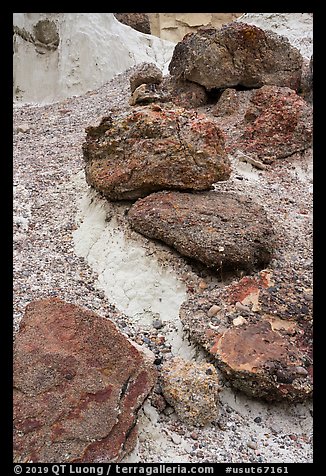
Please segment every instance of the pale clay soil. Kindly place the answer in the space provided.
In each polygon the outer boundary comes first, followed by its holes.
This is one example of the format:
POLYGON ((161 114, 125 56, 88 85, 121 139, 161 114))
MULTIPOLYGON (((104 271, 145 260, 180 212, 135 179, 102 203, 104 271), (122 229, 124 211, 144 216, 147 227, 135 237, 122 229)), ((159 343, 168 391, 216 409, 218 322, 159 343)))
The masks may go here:
MULTIPOLYGON (((235 276, 216 276, 202 266, 189 263, 165 245, 150 241, 130 229, 123 214, 132 203, 109 203, 86 184, 83 169, 82 144, 85 138, 85 127, 97 124, 102 116, 128 108, 130 69, 96 90, 49 105, 14 105, 14 154, 13 158, 14 188, 14 328, 17 332, 26 305, 34 300, 52 296, 89 308, 102 316, 110 315, 122 331, 144 348, 148 346, 148 336, 155 333, 167 337, 161 353, 166 360, 177 354, 190 359, 210 359, 201 351, 194 348, 183 334, 178 312, 189 285, 223 285, 235 276), (164 326, 158 330, 151 328, 152 318, 160 314, 164 326), (26 132, 16 130, 22 124, 30 129, 26 132)), ((267 463, 312 462, 312 405, 310 401, 301 404, 267 403, 252 399, 232 389, 221 375, 220 418, 203 429, 189 428, 179 421, 170 406, 160 414, 148 400, 139 415, 139 443, 126 462, 261 462, 267 463)), ((283 267, 290 262, 305 282, 312 283, 312 152, 308 151, 282 160, 265 170, 259 170, 231 156, 233 171, 230 180, 216 184, 216 189, 233 191, 250 196, 265 208, 277 234, 278 246, 271 267, 283 267)))

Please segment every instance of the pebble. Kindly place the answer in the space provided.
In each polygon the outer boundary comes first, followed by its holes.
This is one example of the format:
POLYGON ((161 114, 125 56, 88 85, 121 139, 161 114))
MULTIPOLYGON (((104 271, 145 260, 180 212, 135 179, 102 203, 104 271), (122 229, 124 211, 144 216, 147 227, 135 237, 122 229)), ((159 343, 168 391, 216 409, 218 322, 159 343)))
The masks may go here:
POLYGON ((308 375, 308 371, 305 368, 301 366, 298 366, 294 368, 295 372, 299 375, 303 375, 304 376, 308 375))
POLYGON ((262 419, 262 418, 258 416, 258 418, 257 416, 254 420, 255 423, 261 423, 262 419))
POLYGON ((256 450, 258 447, 257 443, 252 441, 248 441, 247 444, 248 447, 252 449, 256 450))
POLYGON ((182 440, 180 436, 177 434, 173 433, 172 435, 171 433, 171 439, 174 443, 178 445, 180 444, 182 440))
POLYGON ((233 319, 233 321, 232 321, 234 326, 239 326, 245 324, 247 322, 245 318, 242 316, 238 316, 237 318, 233 319))
POLYGON ((220 307, 216 305, 212 305, 210 309, 209 309, 207 313, 208 317, 212 317, 216 315, 221 309, 220 307))
POLYGON ((164 324, 163 323, 160 319, 155 319, 153 322, 153 327, 156 329, 160 329, 162 328, 164 324))
POLYGON ((196 432, 192 432, 190 435, 192 439, 197 440, 198 438, 198 433, 196 432))
POLYGON ((250 310, 250 308, 248 306, 244 305, 240 302, 238 302, 240 301, 236 302, 235 306, 237 310, 245 312, 249 312, 250 310))

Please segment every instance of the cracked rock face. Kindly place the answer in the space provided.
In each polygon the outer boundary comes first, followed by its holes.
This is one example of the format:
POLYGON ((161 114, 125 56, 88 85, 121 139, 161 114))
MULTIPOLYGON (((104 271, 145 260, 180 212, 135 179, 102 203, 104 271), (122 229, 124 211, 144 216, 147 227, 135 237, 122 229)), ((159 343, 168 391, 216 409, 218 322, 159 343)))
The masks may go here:
POLYGON ((135 107, 130 114, 114 118, 110 116, 103 118, 99 126, 88 127, 86 139, 83 145, 83 152, 86 163, 85 170, 87 183, 111 200, 133 200, 153 192, 165 189, 190 190, 208 190, 214 182, 228 179, 231 171, 230 164, 224 150, 224 136, 213 121, 203 114, 199 114, 180 108, 173 108, 154 105, 135 107))
POLYGON ((165 363, 162 369, 162 388, 163 394, 168 403, 173 406, 180 420, 189 425, 200 426, 204 426, 217 418, 219 411, 219 384, 217 372, 215 368, 212 364, 204 363, 198 363, 187 361, 179 357, 175 357, 165 363))
POLYGON ((294 270, 290 269, 271 270, 266 269, 254 275, 246 276, 225 287, 203 292, 199 295, 190 296, 180 309, 180 315, 184 328, 189 332, 191 339, 205 348, 215 359, 218 366, 235 387, 254 397, 260 397, 270 401, 286 399, 292 401, 301 401, 312 396, 313 385, 312 336, 312 300, 311 290, 298 280, 294 270))
POLYGON ((208 266, 219 270, 228 269, 242 269, 251 270, 257 267, 264 267, 270 260, 272 255, 274 239, 272 227, 263 208, 246 197, 231 193, 214 191, 198 193, 162 192, 152 194, 145 198, 137 201, 129 210, 128 219, 132 227, 140 233, 150 238, 158 239, 173 247, 183 255, 199 260, 208 266))
POLYGON ((266 84, 289 87, 297 91, 300 85, 301 71, 303 58, 298 50, 289 43, 288 39, 271 31, 265 31, 255 26, 239 22, 235 22, 224 25, 220 30, 212 28, 202 29, 187 35, 176 46, 169 67, 170 75, 203 85, 208 90, 219 88, 234 87, 239 85, 250 88, 260 87, 266 84))
POLYGON ((56 297, 30 303, 27 307, 14 347, 14 461, 19 462, 105 462, 116 462, 133 449, 137 438, 136 418, 139 409, 156 381, 156 373, 148 359, 120 332, 112 322, 76 305, 66 303, 56 297))

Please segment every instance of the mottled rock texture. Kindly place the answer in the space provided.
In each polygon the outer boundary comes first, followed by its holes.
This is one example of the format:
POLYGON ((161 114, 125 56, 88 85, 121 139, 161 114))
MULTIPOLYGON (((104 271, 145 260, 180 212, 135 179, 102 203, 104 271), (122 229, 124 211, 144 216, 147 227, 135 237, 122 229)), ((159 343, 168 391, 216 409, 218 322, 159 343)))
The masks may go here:
POLYGON ((208 190, 214 182, 228 179, 231 171, 229 161, 224 150, 224 138, 214 121, 203 114, 198 114, 178 107, 167 108, 155 105, 135 107, 131 113, 117 117, 104 117, 99 126, 88 127, 86 139, 83 145, 83 152, 86 163, 85 170, 87 182, 111 200, 135 199, 145 196, 149 193, 165 189, 190 190, 208 190))
POLYGON ((199 294, 194 294, 180 307, 180 316, 185 330, 189 332, 191 339, 202 346, 216 359, 216 363, 235 387, 255 397, 260 397, 270 401, 286 399, 292 401, 301 401, 312 396, 313 383, 312 350, 312 300, 311 289, 306 288, 305 283, 301 282, 292 268, 273 270, 266 269, 255 275, 247 276, 224 287, 211 290, 204 290, 199 294), (216 313, 211 311, 215 305, 216 313))
POLYGON ((230 88, 224 91, 211 112, 217 117, 217 124, 225 133, 227 151, 233 153, 238 150, 257 158, 267 164, 305 150, 312 146, 313 134, 313 118, 312 107, 292 89, 283 87, 271 86, 265 86, 249 91, 237 91, 230 88))
POLYGON ((151 34, 151 31, 149 18, 147 13, 114 13, 114 15, 117 19, 117 20, 126 25, 127 25, 136 30, 146 34, 151 34))
POLYGON ((313 54, 310 59, 310 60, 305 59, 303 65, 302 71, 301 86, 301 93, 300 93, 303 98, 310 103, 314 102, 313 101, 313 54))
POLYGON ((303 60, 299 51, 289 43, 288 39, 270 31, 265 31, 255 26, 239 22, 231 22, 220 29, 204 28, 187 35, 176 46, 169 67, 170 74, 176 77, 192 81, 202 85, 208 90, 219 88, 234 87, 239 85, 250 88, 260 87, 266 84, 289 87, 296 90, 300 87, 301 69, 303 60))
POLYGON ((137 201, 129 210, 128 219, 133 228, 147 237, 162 240, 185 256, 199 260, 208 266, 218 269, 242 269, 251 270, 258 266, 262 267, 270 261, 272 254, 274 240, 272 227, 263 208, 246 197, 231 193, 212 191, 199 193, 159 192, 137 201))
POLYGON ((135 66, 129 80, 130 82, 130 89, 132 94, 140 85, 145 84, 155 84, 157 85, 162 82, 163 76, 161 70, 153 63, 141 63, 135 66))
POLYGON ((210 423, 218 417, 219 409, 219 382, 217 372, 215 368, 212 364, 187 361, 178 356, 164 363, 162 370, 162 388, 163 394, 168 403, 174 408, 180 420, 189 425, 198 426, 204 426, 210 423))
POLYGON ((81 462, 116 462, 133 449, 137 438, 136 420, 138 411, 156 381, 156 373, 148 359, 122 334, 110 320, 100 317, 88 310, 55 298, 31 302, 27 307, 14 346, 14 462, 25 462, 29 461, 52 463, 81 462))

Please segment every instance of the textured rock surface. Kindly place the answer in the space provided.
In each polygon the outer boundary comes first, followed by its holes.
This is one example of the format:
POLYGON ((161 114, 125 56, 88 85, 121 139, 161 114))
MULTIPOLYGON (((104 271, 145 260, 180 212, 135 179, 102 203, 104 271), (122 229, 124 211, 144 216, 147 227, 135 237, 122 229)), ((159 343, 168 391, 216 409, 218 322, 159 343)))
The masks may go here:
POLYGON ((253 269, 257 266, 265 266, 271 258, 273 247, 273 231, 264 209, 243 196, 221 192, 213 191, 195 194, 174 192, 158 192, 136 202, 129 211, 128 218, 133 228, 148 237, 161 240, 178 250, 181 254, 201 261, 210 267, 220 269, 253 269))
POLYGON ((187 361, 179 357, 175 358, 165 363, 162 369, 162 388, 163 394, 168 403, 173 406, 180 420, 189 425, 199 426, 203 426, 211 422, 217 418, 219 411, 218 403, 220 399, 218 395, 220 390, 219 385, 218 376, 215 368, 212 364, 187 361))
POLYGON ((175 47, 169 67, 171 75, 192 81, 202 85, 209 90, 217 88, 233 87, 239 85, 252 88, 268 84, 289 87, 296 90, 300 87, 301 69, 303 60, 299 51, 291 45, 286 37, 282 37, 271 31, 265 31, 255 26, 239 22, 234 22, 224 26, 219 30, 213 28, 203 29, 187 35, 175 47))
POLYGON ((194 108, 202 106, 208 103, 208 96, 206 91, 204 87, 200 85, 190 81, 179 80, 175 78, 170 76, 165 76, 160 86, 161 90, 167 98, 175 104, 180 107, 190 108, 194 108))
POLYGON ((224 24, 233 21, 241 15, 241 13, 148 13, 150 21, 152 34, 171 41, 176 42, 180 41, 187 34, 195 31, 202 26, 211 26, 217 28, 221 27, 224 24))
POLYGON ((45 45, 52 45, 54 50, 59 46, 60 39, 55 22, 45 19, 47 20, 41 20, 35 25, 33 29, 34 35, 35 40, 45 45))
POLYGON ((304 62, 302 70, 301 87, 301 94, 304 99, 310 103, 314 102, 313 101, 313 54, 310 59, 311 60, 305 59, 304 62))
POLYGON ((86 165, 85 170, 87 182, 110 199, 117 200, 138 198, 162 189, 191 189, 198 190, 209 189, 213 182, 229 179, 230 173, 230 165, 224 151, 224 138, 214 122, 205 115, 201 115, 179 108, 164 108, 159 105, 136 107, 132 112, 124 116, 103 118, 100 125, 86 128, 87 136, 83 148, 86 165))
POLYGON ((156 84, 146 84, 144 83, 137 87, 132 94, 128 104, 133 105, 142 105, 149 104, 155 102, 161 102, 161 101, 165 102, 165 97, 161 91, 157 88, 156 84))
POLYGON ((130 88, 132 94, 140 85, 145 84, 158 84, 162 82, 163 76, 161 70, 153 63, 142 63, 136 66, 135 66, 129 80, 130 82, 130 88))
POLYGON ((225 133, 227 148, 228 152, 239 150, 259 159, 267 164, 307 149, 312 145, 313 118, 312 107, 292 89, 274 86, 263 86, 262 88, 246 91, 237 91, 233 89, 226 89, 211 112, 217 117, 217 124, 225 133))
POLYGON ((117 19, 117 20, 126 25, 127 25, 136 30, 146 34, 150 34, 151 32, 150 24, 148 14, 146 13, 115 13, 114 15, 117 19))
MULTIPOLYGON (((115 18, 113 13, 13 13, 14 30, 13 41, 13 92, 14 98, 27 102, 49 102, 85 93, 100 87, 116 75, 139 63, 146 62, 153 62, 166 74, 175 44, 137 31, 121 23, 115 18), (41 22, 54 22, 59 36, 59 43, 56 47, 54 42, 46 44, 34 40, 34 27, 41 22)), ((55 38, 55 35, 47 35, 48 39, 55 38)), ((41 38, 46 36, 41 31, 41 38)))
POLYGON ((28 306, 14 345, 14 461, 19 462, 110 462, 119 461, 124 455, 132 450, 136 442, 137 430, 135 425, 138 411, 156 381, 156 374, 148 360, 116 327, 112 322, 76 305, 66 303, 56 298, 32 302, 28 306))
POLYGON ((264 270, 254 276, 247 276, 223 288, 203 291, 200 295, 191 296, 180 308, 180 317, 186 330, 190 333, 191 339, 200 344, 215 358, 218 365, 235 387, 251 395, 269 400, 287 399, 293 401, 300 401, 312 395, 312 305, 311 289, 307 288, 307 283, 300 281, 294 269, 264 270), (213 306, 217 306, 217 312, 210 312, 213 306))

